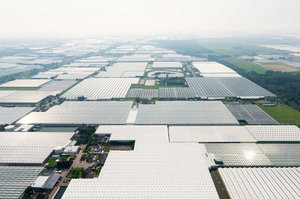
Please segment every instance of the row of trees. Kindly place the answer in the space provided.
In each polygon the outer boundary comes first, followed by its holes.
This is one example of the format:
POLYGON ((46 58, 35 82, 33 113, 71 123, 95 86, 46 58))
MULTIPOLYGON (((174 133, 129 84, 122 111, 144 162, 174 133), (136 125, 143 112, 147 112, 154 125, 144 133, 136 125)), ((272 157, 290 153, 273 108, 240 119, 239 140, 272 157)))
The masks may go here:
POLYGON ((259 74, 253 71, 251 72, 246 72, 245 70, 238 67, 219 58, 215 57, 214 58, 210 57, 210 59, 217 61, 229 67, 238 72, 238 73, 254 82, 273 93, 277 96, 279 101, 288 105, 300 111, 300 72, 290 72, 268 71, 263 74, 259 74))

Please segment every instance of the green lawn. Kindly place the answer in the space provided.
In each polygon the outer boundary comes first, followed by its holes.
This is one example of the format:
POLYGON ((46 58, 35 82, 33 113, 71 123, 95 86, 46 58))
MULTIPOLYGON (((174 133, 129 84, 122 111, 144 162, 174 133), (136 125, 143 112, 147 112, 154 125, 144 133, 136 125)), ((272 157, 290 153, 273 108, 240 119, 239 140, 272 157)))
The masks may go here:
POLYGON ((104 153, 105 152, 109 152, 110 151, 110 147, 105 145, 103 148, 104 153))
POLYGON ((259 105, 262 109, 275 119, 282 124, 296 124, 294 125, 300 126, 300 112, 296 110, 289 106, 285 105, 278 106, 272 107, 264 107, 260 105, 259 105))
POLYGON ((279 54, 284 52, 279 50, 276 49, 268 48, 256 45, 251 45, 241 44, 240 42, 236 41, 229 41, 225 42, 219 41, 212 42, 214 41, 203 42, 205 41, 200 41, 200 44, 206 48, 215 52, 211 54, 220 55, 239 56, 246 55, 253 56, 251 55, 264 54, 279 54))
POLYGON ((53 167, 55 162, 57 158, 50 158, 47 163, 47 167, 53 167))
POLYGON ((249 72, 254 71, 259 74, 263 74, 268 70, 260 66, 260 65, 245 61, 241 59, 233 57, 229 57, 228 58, 224 58, 220 59, 239 68, 245 69, 246 72, 249 72))

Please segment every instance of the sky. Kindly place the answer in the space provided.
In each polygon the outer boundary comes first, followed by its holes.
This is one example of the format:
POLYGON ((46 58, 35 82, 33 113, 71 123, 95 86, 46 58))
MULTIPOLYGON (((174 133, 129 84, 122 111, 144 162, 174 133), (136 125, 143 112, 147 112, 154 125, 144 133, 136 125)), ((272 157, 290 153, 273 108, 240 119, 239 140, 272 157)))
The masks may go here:
POLYGON ((155 34, 218 34, 229 33, 258 34, 262 33, 300 35, 300 0, 0 0, 0 37, 57 36, 95 35, 126 34, 148 35, 155 34))

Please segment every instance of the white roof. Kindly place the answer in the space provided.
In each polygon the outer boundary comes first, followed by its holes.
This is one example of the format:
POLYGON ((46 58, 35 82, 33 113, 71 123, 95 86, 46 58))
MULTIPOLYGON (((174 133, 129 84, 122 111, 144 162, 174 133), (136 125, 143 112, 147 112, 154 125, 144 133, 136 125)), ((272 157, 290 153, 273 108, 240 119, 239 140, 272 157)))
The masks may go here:
POLYGON ((179 62, 154 62, 152 66, 152 68, 181 68, 183 67, 181 63, 179 62))
POLYGON ((42 188, 46 182, 48 180, 49 176, 38 176, 34 182, 31 186, 34 188, 42 188))
POLYGON ((71 99, 75 99, 79 97, 79 96, 83 96, 90 100, 104 99, 119 98, 125 98, 128 91, 132 84, 137 84, 139 80, 138 78, 88 78, 90 79, 86 79, 65 93, 62 97, 64 98, 71 99))
POLYGON ((207 125, 211 124, 239 124, 235 117, 231 113, 221 101, 157 101, 156 104, 140 104, 136 120, 136 124, 183 124, 181 125, 203 124, 207 125))
POLYGON ((51 124, 55 125, 60 124, 115 124, 125 124, 129 113, 133 103, 132 101, 66 101, 60 105, 54 106, 45 112, 33 112, 21 119, 18 123, 23 124, 51 124))
POLYGON ((33 125, 21 125, 13 131, 18 132, 26 132, 33 128, 35 126, 33 125))
POLYGON ((30 112, 35 108, 33 107, 0 107, 0 124, 10 124, 16 121, 23 116, 30 112))
POLYGON ((43 73, 43 72, 36 75, 31 77, 33 79, 50 79, 56 76, 58 74, 52 73, 43 73))
POLYGON ((193 62, 193 65, 198 69, 201 74, 203 73, 207 74, 208 73, 222 73, 220 74, 227 73, 236 73, 235 71, 222 64, 215 62, 193 62))
POLYGON ((61 176, 59 173, 53 173, 49 176, 38 176, 37 178, 31 186, 34 188, 48 189, 52 190, 58 180, 61 176))
POLYGON ((56 146, 61 146, 65 144, 72 137, 74 133, 52 132, 0 132, 0 164, 4 164, 8 163, 13 164, 42 164, 44 161, 50 154, 56 146))
POLYGON ((300 141, 300 130, 297 126, 293 125, 268 125, 264 126, 260 125, 248 125, 246 127, 256 140, 261 141, 300 141))
POLYGON ((205 158, 205 150, 203 145, 195 144, 172 144, 168 142, 167 126, 129 126, 100 126, 95 133, 111 133, 111 140, 135 140, 135 146, 133 151, 110 151, 98 179, 86 179, 72 180, 63 196, 64 199, 89 198, 96 198, 100 196, 104 198, 114 197, 115 198, 219 198, 214 185, 209 173, 205 158))
POLYGON ((68 145, 64 150, 64 153, 75 153, 79 150, 80 146, 76 146, 72 145, 73 146, 68 145))
POLYGON ((7 199, 13 199, 20 198, 25 189, 35 180, 41 171, 42 171, 43 167, 29 166, 0 166, 0 198, 7 199))
POLYGON ((127 124, 134 124, 136 119, 136 114, 137 116, 138 109, 131 109, 128 115, 128 117, 126 123, 127 124))
POLYGON ((206 143, 205 145, 206 149, 209 154, 214 154, 214 155, 218 160, 222 160, 225 166, 272 166, 273 164, 258 144, 254 143, 206 143))
POLYGON ((147 62, 136 62, 128 63, 122 62, 118 62, 112 65, 113 66, 106 67, 106 71, 100 71, 98 75, 95 76, 97 77, 130 77, 143 76, 145 69, 147 65, 147 62))
POLYGON ((14 103, 27 103, 32 104, 40 102, 40 101, 49 96, 54 96, 59 93, 61 92, 59 91, 15 91, 15 92, 5 97, 1 98, 0 99, 0 103, 7 103, 5 104, 14 103))
POLYGON ((300 180, 300 167, 297 168, 222 168, 218 169, 223 182, 229 195, 231 199, 246 198, 252 199, 261 198, 300 198, 300 188, 299 184, 300 180))
POLYGON ((16 80, 10 81, 0 85, 0 87, 4 88, 7 87, 39 87, 44 84, 52 80, 44 79, 18 79, 16 80))
POLYGON ((242 126, 170 126, 169 129, 170 142, 193 142, 197 143, 198 142, 256 142, 256 141, 246 129, 242 126))
POLYGON ((59 68, 47 71, 48 72, 56 72, 60 74, 61 72, 68 73, 75 73, 90 72, 95 72, 99 70, 101 68, 97 67, 59 67, 59 68))
POLYGON ((125 61, 123 62, 132 61, 154 61, 155 59, 156 58, 151 58, 151 54, 133 54, 135 55, 127 56, 123 56, 117 59, 119 60, 116 61, 125 61))
POLYGON ((57 80, 72 80, 83 79, 91 75, 94 72, 82 72, 80 73, 73 73, 61 74, 56 77, 57 80))
POLYGON ((55 81, 52 81, 42 86, 39 90, 40 91, 63 91, 67 89, 76 83, 78 81, 72 80, 63 80, 59 81, 53 80, 55 81))
POLYGON ((242 76, 237 73, 202 73, 200 74, 204 77, 240 77, 242 76))
POLYGON ((268 48, 272 48, 280 50, 289 51, 299 53, 300 51, 300 46, 286 45, 261 45, 264 47, 268 48))
POLYGON ((8 96, 14 93, 15 92, 17 91, 4 91, 0 90, 0 99, 4 97, 8 96))

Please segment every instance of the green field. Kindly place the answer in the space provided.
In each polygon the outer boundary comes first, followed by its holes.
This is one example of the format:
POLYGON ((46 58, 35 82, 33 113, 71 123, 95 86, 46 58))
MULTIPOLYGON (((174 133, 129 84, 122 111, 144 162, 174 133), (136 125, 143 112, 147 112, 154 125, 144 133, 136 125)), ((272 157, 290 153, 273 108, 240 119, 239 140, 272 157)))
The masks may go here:
POLYGON ((47 163, 47 166, 45 167, 53 167, 55 162, 57 159, 58 158, 50 158, 47 163))
POLYGON ((268 70, 260 66, 260 65, 245 61, 241 59, 233 57, 230 57, 226 58, 221 58, 220 60, 224 61, 235 66, 235 67, 243 69, 247 72, 251 72, 253 71, 259 74, 263 74, 268 70))
POLYGON ((262 109, 275 119, 282 124, 294 124, 298 126, 300 126, 300 112, 296 110, 289 106, 285 105, 278 105, 274 107, 266 107, 259 105, 262 109))
POLYGON ((276 49, 261 47, 263 46, 244 44, 242 44, 238 42, 234 41, 226 41, 228 42, 220 41, 207 41, 209 42, 203 41, 199 41, 199 44, 204 47, 214 52, 213 54, 217 55, 238 56, 247 55, 252 56, 260 54, 280 54, 285 52, 276 49))

